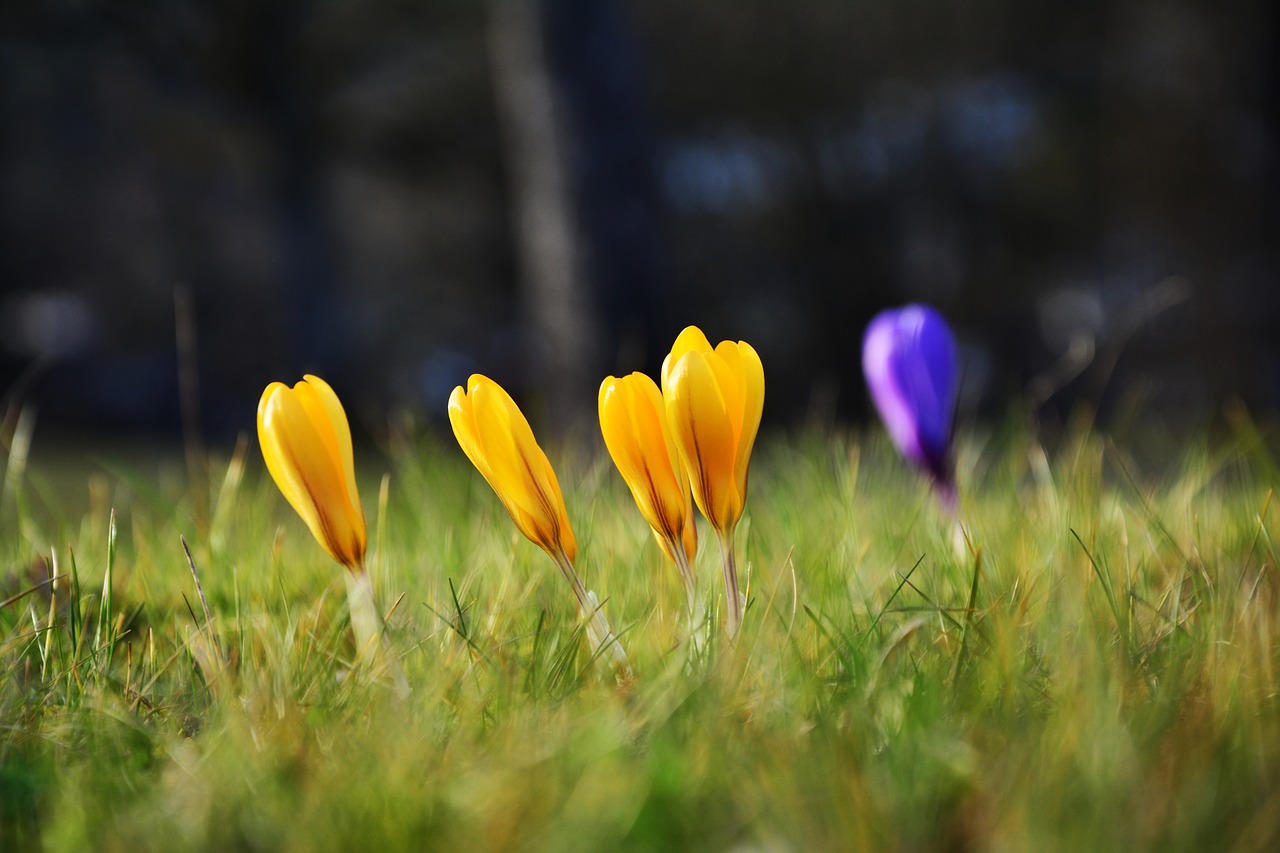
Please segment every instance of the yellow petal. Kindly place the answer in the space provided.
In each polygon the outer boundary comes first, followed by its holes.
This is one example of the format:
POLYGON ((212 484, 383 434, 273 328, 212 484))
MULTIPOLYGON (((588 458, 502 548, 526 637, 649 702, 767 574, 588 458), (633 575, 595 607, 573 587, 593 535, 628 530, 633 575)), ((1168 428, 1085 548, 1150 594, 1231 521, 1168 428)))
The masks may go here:
POLYGON ((547 490, 549 501, 557 511, 557 524, 555 532, 555 541, 571 563, 576 562, 577 550, 576 538, 567 514, 567 508, 553 467, 539 447, 538 452, 541 457, 544 471, 544 486, 547 490))
POLYGON ((457 386, 451 394, 448 404, 448 414, 455 436, 466 456, 492 486, 487 464, 479 447, 472 403, 463 386, 457 386))
POLYGON ((458 387, 451 396, 449 411, 455 434, 464 451, 497 494, 520 531, 554 557, 562 550, 573 560, 576 556, 576 543, 558 482, 548 460, 536 441, 526 419, 504 389, 487 377, 477 374, 469 378, 467 393, 458 387))
POLYGON ((303 381, 292 389, 275 382, 265 390, 259 406, 259 437, 268 470, 286 498, 303 519, 317 540, 335 560, 351 569, 362 563, 367 542, 367 533, 354 484, 345 480, 337 439, 327 413, 314 390, 303 381), (350 497, 356 493, 356 502, 353 507, 350 497))
POLYGON ((335 440, 340 459, 343 479, 348 488, 348 497, 353 508, 359 508, 361 504, 356 484, 352 440, 347 416, 341 403, 330 385, 318 376, 308 374, 303 377, 313 390, 323 406, 335 440))
POLYGON ((310 383, 303 381, 296 384, 292 390, 291 404, 300 407, 304 418, 320 443, 321 451, 312 457, 306 467, 323 468, 326 486, 331 483, 339 488, 332 493, 311 496, 317 503, 335 507, 349 503, 343 475, 341 452, 324 403, 310 383))
POLYGON ((686 502, 688 506, 686 511, 684 528, 682 532, 682 543, 688 561, 692 564, 696 556, 698 540, 696 526, 691 503, 686 490, 686 502))
POLYGON ((694 499, 703 513, 721 534, 732 529, 741 510, 741 502, 737 495, 734 476, 735 460, 735 439, 730 417, 713 362, 718 361, 711 352, 688 351, 668 371, 669 387, 665 395, 668 423, 689 477, 694 499))
POLYGON ((657 495, 665 532, 678 536, 692 510, 687 483, 666 418, 665 405, 660 391, 652 379, 641 373, 635 373, 630 377, 632 396, 632 418, 638 441, 647 461, 653 492, 657 495))
POLYGON ((733 441, 736 448, 738 437, 741 433, 742 419, 742 398, 739 383, 739 374, 736 348, 728 341, 721 343, 707 360, 714 373, 716 386, 722 397, 733 435, 733 441))
POLYGON ((735 486, 744 505, 746 500, 747 473, 751 454, 761 419, 764 397, 764 378, 762 364, 758 354, 751 345, 744 342, 733 343, 726 340, 717 346, 716 352, 728 367, 736 392, 735 442, 736 450, 735 473, 735 486))
MULTIPOLYGON (((473 399, 462 386, 457 386, 451 394, 448 409, 450 421, 456 438, 465 454, 494 491, 522 534, 536 542, 536 532, 527 514, 510 502, 502 484, 495 479, 480 441, 480 436, 476 425, 473 399)), ((469 386, 473 387, 481 377, 473 376, 469 381, 469 386)))
POLYGON ((694 351, 703 352, 711 352, 712 348, 704 333, 697 326, 688 326, 678 335, 662 365, 661 382, 662 393, 664 398, 670 389, 670 374, 676 364, 685 353, 694 351))
POLYGON ((609 377, 602 383, 599 395, 599 416, 606 447, 627 484, 642 514, 660 538, 678 539, 691 509, 687 489, 677 471, 681 470, 677 461, 673 464, 673 454, 678 453, 669 439, 662 396, 653 380, 640 372, 620 379, 609 377))
POLYGON ((310 527, 316 514, 315 507, 303 481, 292 461, 292 456, 283 445, 278 427, 282 419, 277 413, 283 402, 283 398, 292 392, 281 382, 272 382, 264 391, 258 406, 257 419, 259 442, 268 471, 276 484, 287 500, 310 527))
POLYGON ((477 382, 470 390, 478 438, 496 490, 526 514, 534 517, 541 530, 536 540, 544 543, 550 539, 550 530, 554 525, 557 514, 538 484, 544 470, 539 460, 531 459, 528 452, 532 437, 526 421, 505 392, 493 382, 477 382), (528 435, 516 436, 519 431, 528 435))

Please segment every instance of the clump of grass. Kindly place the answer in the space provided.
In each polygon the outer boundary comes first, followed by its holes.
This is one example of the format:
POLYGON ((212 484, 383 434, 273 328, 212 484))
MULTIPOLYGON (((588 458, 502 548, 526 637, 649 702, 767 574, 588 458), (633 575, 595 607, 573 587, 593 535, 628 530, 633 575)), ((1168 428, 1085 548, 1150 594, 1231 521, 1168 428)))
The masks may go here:
MULTIPOLYGON (((882 440, 812 434, 762 439, 752 470, 748 510, 738 534, 750 606, 735 644, 715 634, 695 652, 687 642, 686 596, 602 452, 556 458, 581 544, 579 570, 623 632, 638 678, 622 687, 588 653, 581 627, 541 554, 515 533, 495 498, 457 450, 427 437, 394 451, 380 469, 362 457, 369 484, 373 537, 369 562, 412 693, 407 699, 359 676, 339 576, 249 454, 213 462, 207 518, 173 466, 154 471, 93 466, 53 481, 35 458, 0 506, 0 720, 0 848, 61 850, 560 849, 1273 849, 1280 836, 1280 715, 1277 700, 1276 465, 1259 436, 1242 431, 1234 441, 1195 447, 1153 471, 1095 432, 1077 432, 1047 451, 1027 435, 970 436, 958 446, 962 500, 958 527, 882 440)), ((705 596, 717 593, 714 548, 696 564, 705 596)))

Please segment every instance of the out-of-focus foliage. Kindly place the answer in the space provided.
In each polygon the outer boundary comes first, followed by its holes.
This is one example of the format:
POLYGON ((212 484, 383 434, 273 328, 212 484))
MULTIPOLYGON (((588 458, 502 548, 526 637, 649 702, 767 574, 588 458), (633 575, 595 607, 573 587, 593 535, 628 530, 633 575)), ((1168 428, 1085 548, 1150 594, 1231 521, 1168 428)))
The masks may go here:
MULTIPOLYGON (((591 660, 573 601, 539 549, 521 538, 460 450, 431 440, 401 442, 382 465, 364 464, 370 516, 369 564, 384 608, 396 601, 388 638, 414 691, 405 698, 361 675, 337 573, 249 452, 214 461, 208 524, 194 519, 197 497, 174 464, 88 466, 72 451, 46 454, 0 488, 0 850, 62 851, 377 850, 1273 850, 1280 835, 1280 692, 1277 467, 1265 441, 1242 421, 1233 440, 1171 452, 1153 469, 1088 429, 1045 446, 1020 430, 960 437, 961 524, 939 508, 882 435, 770 437, 756 449, 739 561, 750 603, 735 645, 712 633, 700 648, 689 640, 685 592, 603 455, 551 449, 582 544, 577 565, 626 641, 636 678, 620 686, 601 658, 591 660), (178 536, 185 535, 203 591, 198 591, 178 536)), ((704 548, 694 566, 700 590, 723 607, 715 548, 704 548)))

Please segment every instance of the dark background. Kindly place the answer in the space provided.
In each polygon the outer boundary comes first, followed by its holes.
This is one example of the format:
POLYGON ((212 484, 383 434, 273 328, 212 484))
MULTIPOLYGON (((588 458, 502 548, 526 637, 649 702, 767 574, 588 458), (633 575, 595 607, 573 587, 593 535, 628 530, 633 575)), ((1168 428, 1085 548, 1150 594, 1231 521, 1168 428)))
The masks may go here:
POLYGON ((952 320, 962 344, 967 416, 1001 415, 1014 405, 1057 420, 1083 403, 1107 419, 1202 425, 1236 398, 1264 417, 1280 408, 1280 294, 1277 15, 1270 3, 816 0, 790 5, 760 0, 324 2, 234 0, 13 2, 0 5, 0 383, 9 429, 20 406, 36 406, 42 426, 179 433, 179 338, 193 350, 204 429, 215 438, 251 429, 258 394, 269 380, 325 375, 365 426, 403 408, 442 422, 446 395, 473 370, 494 376, 544 425, 593 413, 597 385, 606 372, 655 371, 678 329, 695 322, 713 339, 747 339, 761 352, 768 380, 768 423, 830 422, 867 416, 859 362, 860 333, 877 309, 927 300, 952 320))

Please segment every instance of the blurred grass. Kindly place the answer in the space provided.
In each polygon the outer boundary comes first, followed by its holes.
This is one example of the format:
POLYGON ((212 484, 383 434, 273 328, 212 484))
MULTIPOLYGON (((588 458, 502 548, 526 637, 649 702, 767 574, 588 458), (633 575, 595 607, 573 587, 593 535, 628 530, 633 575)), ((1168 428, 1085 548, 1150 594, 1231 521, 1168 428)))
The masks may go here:
MULTIPOLYGON (((358 451, 376 584, 405 670, 415 690, 406 702, 351 668, 342 577, 266 478, 255 447, 210 462, 209 518, 197 524, 180 458, 34 462, 8 483, 0 511, 0 721, 0 850, 836 850, 1273 850, 1280 842, 1280 716, 1277 695, 1276 465, 1263 438, 1242 420, 1232 436, 1197 443, 1154 467, 1094 431, 1076 430, 1046 450, 1019 430, 969 435, 960 443, 961 527, 945 517, 880 436, 772 435, 758 447, 739 543, 752 599, 739 641, 692 655, 684 641, 683 592, 603 452, 553 453, 582 547, 578 570, 623 633, 638 679, 623 687, 585 653, 568 589, 546 556, 519 537, 489 489, 454 446, 423 437, 379 458, 358 451), (213 617, 208 627, 179 538, 189 542, 213 617), (114 522, 109 608, 102 597, 114 522), (35 589, 55 561, 60 579, 35 589)), ((698 565, 703 591, 719 592, 714 541, 705 534, 698 565)))

